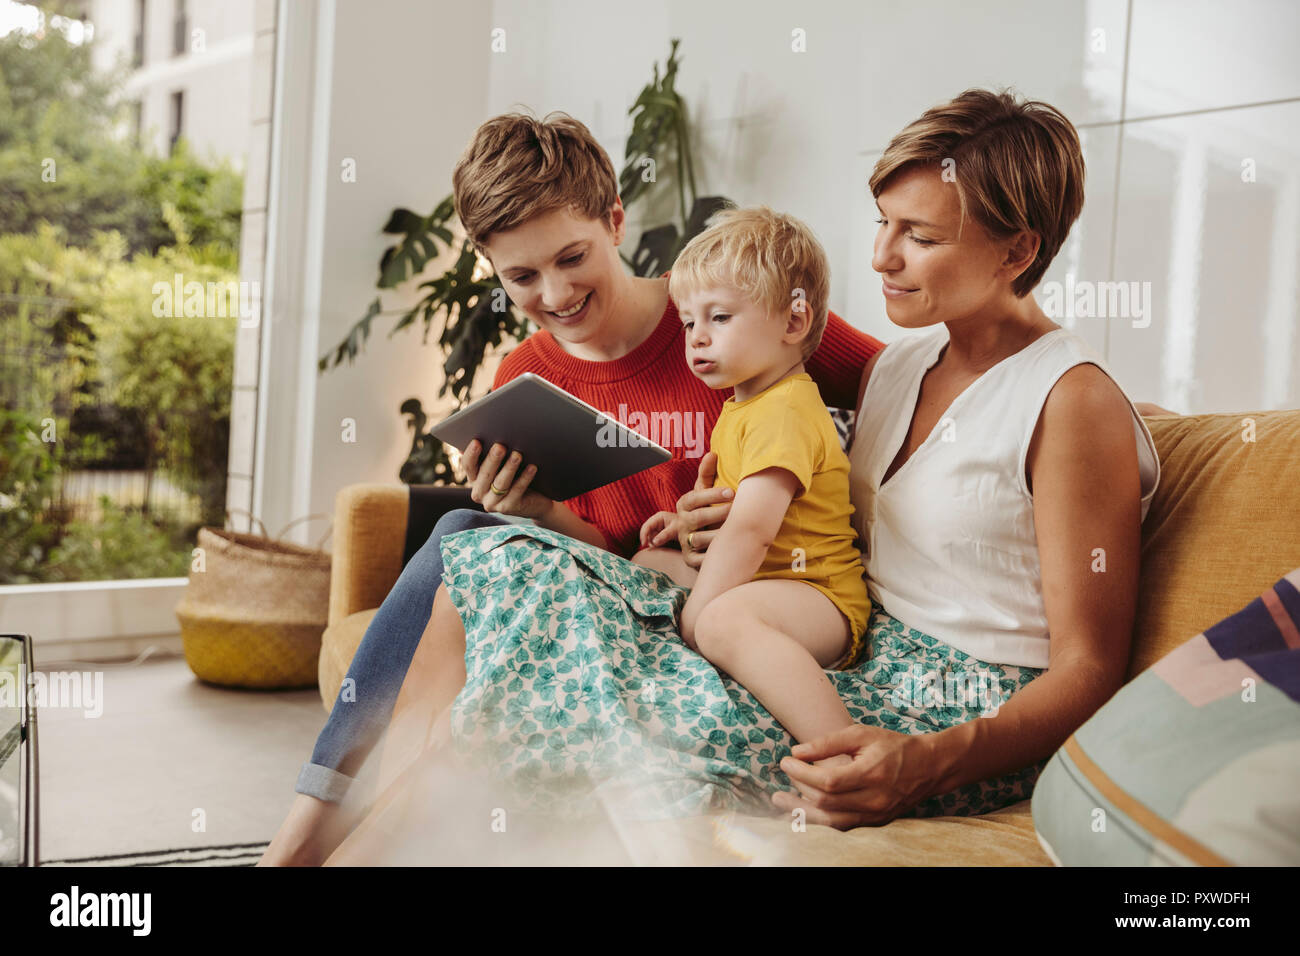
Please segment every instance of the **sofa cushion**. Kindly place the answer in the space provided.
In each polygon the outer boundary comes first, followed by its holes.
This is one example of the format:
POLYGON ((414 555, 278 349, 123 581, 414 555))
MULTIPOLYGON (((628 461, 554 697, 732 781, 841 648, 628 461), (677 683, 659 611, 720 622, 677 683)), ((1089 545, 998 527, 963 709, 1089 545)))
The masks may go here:
POLYGON ((371 811, 332 854, 325 865, 362 866, 462 865, 562 866, 609 865, 692 866, 795 865, 846 866, 1049 866, 1051 861, 1035 840, 1028 800, 983 816, 896 820, 882 827, 864 827, 845 832, 815 824, 795 833, 788 816, 700 815, 670 820, 636 821, 608 816, 539 816, 518 812, 510 817, 511 840, 492 839, 486 829, 430 826, 430 807, 437 808, 434 822, 476 818, 500 811, 500 794, 481 773, 465 769, 454 775, 428 764, 411 766, 398 785, 380 791, 371 811))
POLYGON ((319 688, 323 704, 327 712, 331 711, 344 677, 367 629, 379 608, 374 608, 349 615, 326 628, 321 638, 321 649, 318 664, 319 688))
POLYGON ((1041 774, 1031 803, 1038 834, 1055 859, 1066 865, 1300 865, 1300 569, 1285 576, 1244 609, 1188 641, 1133 680, 1067 740, 1041 774))
POLYGON ((746 862, 752 865, 815 866, 1051 866, 1051 861, 1036 841, 1029 800, 981 816, 899 819, 878 827, 861 827, 843 832, 826 826, 808 825, 805 831, 793 831, 790 817, 720 816, 691 818, 657 825, 655 851, 664 858, 656 862, 695 865, 746 862))
POLYGON ((1300 563, 1300 496, 1294 487, 1296 464, 1300 459, 1300 410, 1185 416, 1157 416, 1146 419, 1161 459, 1161 480, 1143 526, 1139 597, 1128 678, 1134 676, 1192 636, 1239 609, 1300 563))

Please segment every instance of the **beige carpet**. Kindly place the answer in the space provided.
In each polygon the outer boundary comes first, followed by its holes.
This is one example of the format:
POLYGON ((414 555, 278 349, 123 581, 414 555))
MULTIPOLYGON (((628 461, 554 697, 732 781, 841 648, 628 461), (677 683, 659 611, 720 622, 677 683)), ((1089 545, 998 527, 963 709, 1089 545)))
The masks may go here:
POLYGON ((197 853, 174 853, 176 859, 249 855, 272 837, 292 802, 296 777, 326 719, 317 690, 263 692, 220 689, 196 681, 181 657, 149 658, 137 664, 53 664, 41 670, 103 672, 102 715, 87 718, 80 709, 49 707, 39 710, 40 859, 45 862, 132 854, 141 862, 168 859, 167 852, 199 848, 231 848, 197 853))

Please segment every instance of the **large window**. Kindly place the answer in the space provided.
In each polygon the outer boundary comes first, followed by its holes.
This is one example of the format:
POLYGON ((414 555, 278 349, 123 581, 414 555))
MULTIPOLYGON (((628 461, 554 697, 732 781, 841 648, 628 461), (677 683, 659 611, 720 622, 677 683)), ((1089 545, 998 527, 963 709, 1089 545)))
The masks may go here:
MULTIPOLYGON (((203 524, 224 525, 234 345, 240 318, 249 310, 238 273, 245 138, 230 135, 249 126, 249 104, 221 96, 231 69, 250 69, 252 63, 187 56, 161 77, 127 66, 143 57, 146 16, 145 0, 135 3, 135 35, 96 37, 91 24, 72 25, 23 5, 0 0, 0 73, 9 81, 13 120, 0 125, 0 167, 37 172, 7 179, 0 209, 0 586, 63 588, 92 581, 182 578, 189 572, 196 531, 203 524), (185 115, 189 97, 209 108, 185 115), (106 73, 102 63, 123 64, 106 73), (101 52, 98 42, 119 45, 101 52)), ((177 39, 188 30, 194 9, 176 4, 177 39)), ((111 635, 116 622, 105 619, 100 634, 111 635)))

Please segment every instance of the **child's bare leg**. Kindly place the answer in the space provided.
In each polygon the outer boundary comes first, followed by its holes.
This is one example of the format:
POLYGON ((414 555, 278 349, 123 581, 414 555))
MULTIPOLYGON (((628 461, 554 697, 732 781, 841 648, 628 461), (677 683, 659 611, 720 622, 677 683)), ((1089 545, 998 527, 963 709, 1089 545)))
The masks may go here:
POLYGON ((698 572, 687 565, 680 551, 670 548, 649 548, 637 552, 631 560, 635 564, 668 574, 678 585, 689 588, 694 587, 698 572))
MULTIPOLYGON (((748 689, 799 742, 806 742, 852 725, 853 721, 823 669, 841 659, 850 638, 848 622, 827 595, 802 582, 790 580, 763 580, 740 585, 715 598, 701 613, 696 626, 696 640, 701 654, 748 689)), ((830 765, 849 761, 847 754, 817 762, 830 765)))

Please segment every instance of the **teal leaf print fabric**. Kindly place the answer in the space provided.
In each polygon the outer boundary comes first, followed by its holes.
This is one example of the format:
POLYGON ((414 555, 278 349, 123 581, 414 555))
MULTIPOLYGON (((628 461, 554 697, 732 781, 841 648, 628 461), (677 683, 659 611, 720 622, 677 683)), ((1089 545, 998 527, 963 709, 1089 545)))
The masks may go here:
MULTIPOLYGON (((625 812, 650 820, 717 811, 774 812, 769 797, 779 790, 796 792, 778 764, 795 742, 752 695, 688 647, 677 631, 677 619, 688 592, 661 574, 564 535, 531 526, 511 525, 460 532, 443 539, 444 582, 466 628, 466 685, 451 709, 452 737, 459 757, 505 785, 516 807, 537 812, 591 813, 615 794, 625 812)), ((868 629, 870 656, 850 670, 828 672, 854 720, 909 734, 933 732, 977 718, 1042 673, 1036 669, 986 664, 905 625, 875 606, 868 629), (974 694, 975 676, 989 682, 974 694)), ((976 815, 1028 798, 1043 762, 1004 777, 974 783, 923 802, 909 816, 976 815)))

